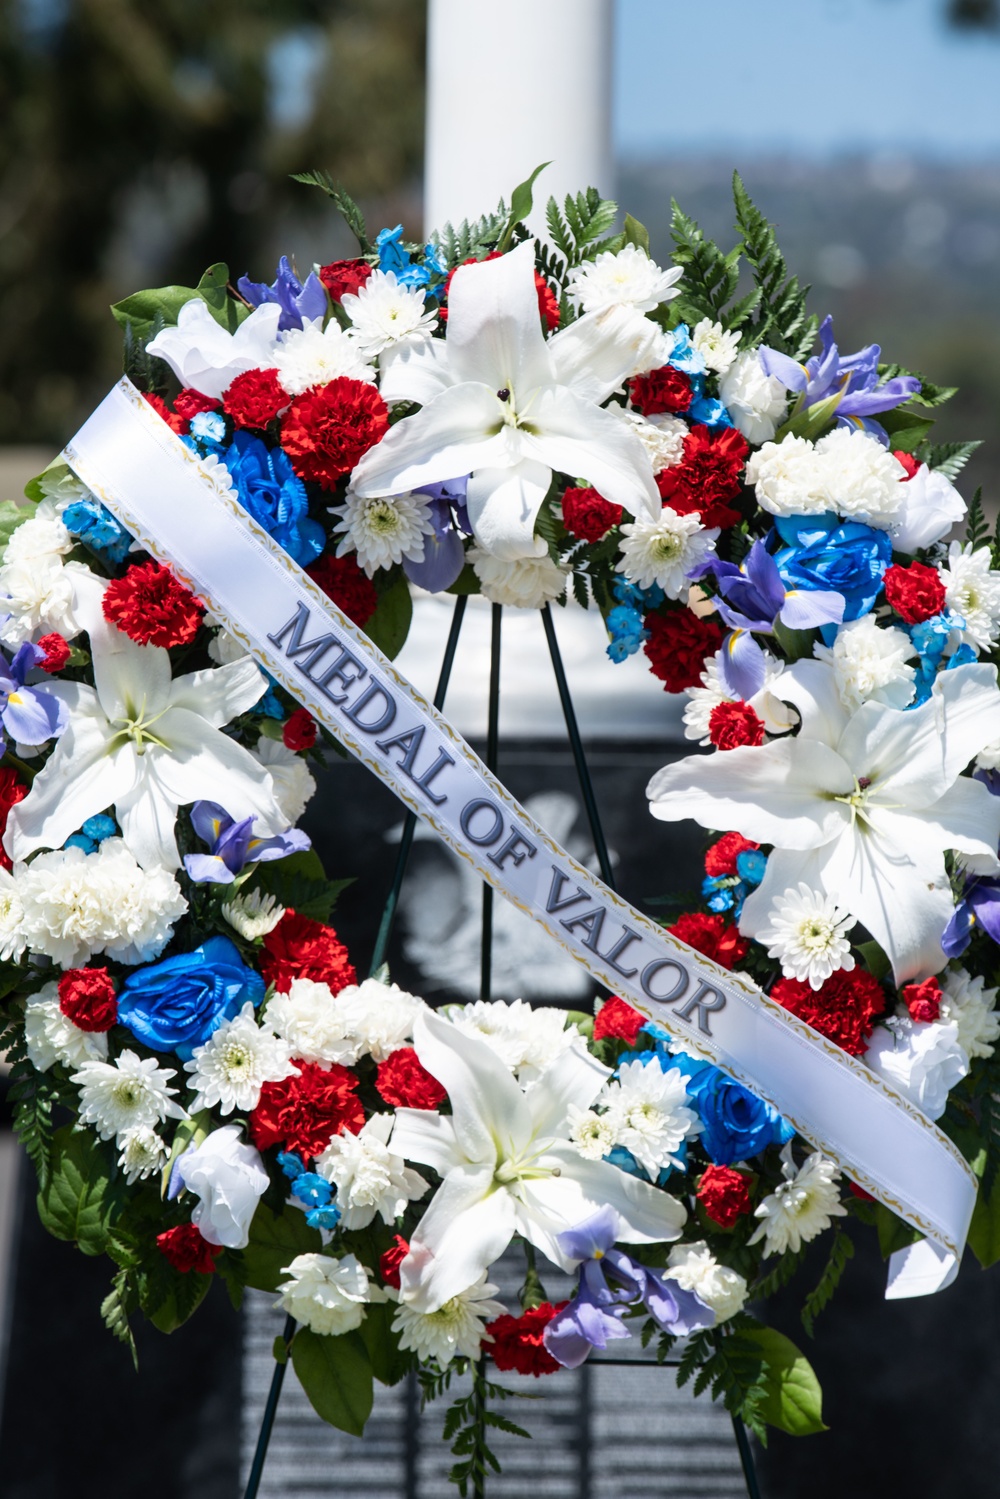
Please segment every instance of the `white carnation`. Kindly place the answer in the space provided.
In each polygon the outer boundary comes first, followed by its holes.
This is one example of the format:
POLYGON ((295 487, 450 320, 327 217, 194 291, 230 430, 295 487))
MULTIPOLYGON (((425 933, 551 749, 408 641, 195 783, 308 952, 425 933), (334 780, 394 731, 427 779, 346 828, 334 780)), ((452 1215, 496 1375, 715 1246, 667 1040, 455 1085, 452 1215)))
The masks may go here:
POLYGON ((253 753, 258 762, 266 768, 271 776, 275 798, 282 813, 290 825, 297 825, 316 790, 316 783, 301 755, 287 748, 282 741, 261 736, 253 753))
POLYGON ((366 1304, 371 1300, 371 1288, 367 1272, 352 1253, 339 1259, 313 1252, 298 1255, 281 1272, 292 1278, 279 1284, 280 1297, 277 1305, 302 1325, 323 1336, 338 1336, 359 1327, 364 1317, 366 1304))
POLYGON ((429 336, 437 319, 437 312, 426 310, 424 289, 398 283, 395 273, 375 270, 357 293, 343 295, 342 305, 353 326, 353 330, 359 349, 366 358, 374 358, 386 350, 403 342, 422 342, 429 336))
POLYGON ((344 1017, 345 1030, 351 1039, 355 1050, 355 1059, 368 1054, 378 1063, 412 1040, 415 1017, 424 1007, 423 1001, 392 984, 387 985, 369 977, 357 985, 348 985, 337 993, 336 1002, 344 1017))
POLYGON ((669 467, 675 466, 682 461, 684 440, 690 430, 683 420, 668 413, 656 414, 646 417, 636 411, 611 405, 608 409, 620 419, 640 439, 650 458, 654 475, 669 467))
POLYGON ((970 1058, 987 1058, 993 1056, 996 1042, 1000 1037, 1000 1016, 995 1011, 998 989, 985 987, 983 975, 972 976, 966 969, 960 967, 946 971, 941 980, 942 996, 940 1008, 940 1020, 957 1025, 958 1043, 970 1058))
POLYGON ((693 1292, 715 1312, 717 1326, 739 1312, 745 1304, 747 1295, 747 1280, 737 1272, 721 1264, 712 1253, 705 1241, 674 1245, 669 1254, 666 1278, 677 1282, 682 1289, 693 1292))
POLYGON ((107 1033, 85 1031, 76 1026, 60 1009, 57 982, 45 984, 40 991, 28 999, 25 1010, 25 1038, 29 1060, 38 1071, 46 1072, 57 1064, 73 1069, 81 1067, 86 1061, 105 1061, 108 1053, 107 1033))
POLYGON ((259 1103, 262 1086, 268 1082, 276 1082, 298 1073, 291 1062, 289 1048, 284 1039, 260 1028, 257 1023, 253 1003, 246 1002, 237 1016, 221 1022, 204 1045, 195 1048, 190 1060, 185 1063, 185 1071, 190 1074, 189 1085, 196 1093, 191 1108, 196 1112, 218 1106, 221 1114, 226 1115, 238 1110, 246 1114, 259 1103))
POLYGON ((853 970, 855 963, 846 934, 855 924, 854 916, 840 908, 830 896, 810 889, 803 881, 797 887, 788 889, 774 900, 768 913, 767 924, 756 931, 755 940, 768 947, 768 956, 779 961, 784 975, 809 984, 813 990, 819 990, 832 973, 839 970, 853 970))
POLYGON ((781 1152, 784 1180, 773 1193, 766 1196, 755 1211, 754 1216, 763 1221, 748 1242, 752 1244, 764 1239, 766 1255, 796 1252, 830 1226, 833 1217, 846 1215, 846 1210, 840 1202, 838 1186, 839 1178, 836 1162, 818 1152, 811 1153, 801 1168, 796 1171, 790 1141, 781 1152))
POLYGON ((23 907, 14 876, 10 871, 0 868, 0 960, 5 961, 19 958, 24 951, 26 944, 23 907))
POLYGON ((512 1002, 496 1001, 478 1001, 461 1006, 450 1006, 443 1013, 456 1028, 476 1039, 484 1041, 518 1077, 522 1085, 532 1081, 551 1060, 565 1050, 572 1048, 585 1051, 586 1046, 579 1031, 566 1024, 566 1012, 547 1006, 534 1007, 519 999, 512 1002))
POLYGON ((691 344, 704 360, 706 368, 723 377, 730 368, 739 353, 740 333, 725 329, 722 324, 706 317, 701 319, 694 327, 691 334, 691 344))
POLYGON ((568 570, 553 563, 547 553, 541 556, 504 560, 497 558, 477 547, 473 547, 467 554, 467 559, 473 566, 480 583, 482 594, 489 602, 518 608, 537 609, 562 595, 565 589, 568 570))
POLYGON ((917 654, 908 633, 894 626, 880 627, 872 613, 839 626, 832 646, 816 645, 813 655, 831 665, 840 697, 848 711, 854 712, 865 701, 873 700, 896 709, 905 708, 914 698, 916 669, 907 662, 917 654))
POLYGON ((430 516, 429 496, 410 493, 389 496, 362 498, 349 489, 342 509, 330 511, 340 517, 332 530, 342 535, 336 551, 338 558, 355 551, 358 562, 370 579, 376 571, 398 565, 405 559, 418 562, 424 559, 425 536, 432 534, 434 529, 430 516))
POLYGON ((1000 571, 993 570, 991 548, 987 545, 974 550, 972 546, 953 541, 949 546, 947 564, 940 568, 940 576, 945 588, 947 605, 963 620, 962 639, 975 647, 988 649, 996 643, 1000 618, 1000 571))
POLYGON ((644 589, 657 583, 670 599, 686 598, 689 586, 689 573, 712 552, 719 533, 718 528, 704 528, 697 514, 681 515, 665 504, 655 522, 644 517, 622 525, 622 556, 616 565, 616 571, 624 574, 630 582, 644 589))
POLYGON ((75 614, 75 596, 72 572, 57 556, 13 561, 0 566, 0 613, 10 615, 0 626, 0 640, 12 646, 35 634, 58 632, 70 640, 79 633, 80 627, 75 614))
POLYGON ((770 442, 786 413, 787 397, 782 381, 766 374, 761 366, 758 352, 748 350, 738 354, 720 379, 719 391, 721 400, 738 430, 754 445, 770 442))
POLYGON ((488 1282, 484 1271, 475 1283, 431 1313, 421 1313, 405 1303, 400 1304, 393 1319, 392 1330, 400 1335, 399 1345, 402 1351, 414 1351, 421 1362, 434 1358, 443 1369, 456 1357, 479 1358, 481 1343, 493 1341, 485 1330, 486 1322, 504 1314, 507 1308, 494 1298, 498 1288, 488 1282))
POLYGON ((817 442, 815 452, 820 462, 823 488, 828 500, 827 508, 841 515, 880 529, 892 527, 904 502, 906 471, 896 458, 874 437, 856 429, 836 428, 817 442))
POLYGON ((220 665, 227 665, 243 658, 248 654, 246 647, 233 635, 223 628, 219 628, 209 641, 207 647, 208 654, 213 661, 220 665))
POLYGON ((315 1169, 335 1186, 342 1227, 346 1230, 366 1228, 378 1214, 387 1225, 393 1223, 405 1210, 408 1202, 423 1197, 429 1185, 416 1171, 406 1166, 403 1158, 390 1150, 389 1143, 395 1120, 395 1114, 381 1113, 372 1115, 358 1135, 347 1132, 334 1136, 317 1160, 315 1169))
POLYGON ((606 251, 572 271, 567 281, 567 291, 587 313, 600 311, 613 306, 628 305, 647 312, 679 295, 673 288, 682 275, 682 269, 675 266, 664 272, 643 250, 628 243, 618 253, 606 251))
POLYGON ((71 551, 74 545, 74 539, 62 521, 55 503, 51 500, 42 500, 33 513, 14 531, 3 554, 4 565, 19 562, 35 562, 42 563, 51 558, 59 559, 71 551))
POLYGON ((756 497, 761 508, 777 516, 820 514, 831 508, 822 486, 822 472, 812 444, 799 436, 786 436, 779 444, 767 440, 759 450, 751 454, 746 470, 746 482, 755 486, 756 497))
POLYGON ((352 332, 343 330, 335 319, 331 318, 324 331, 321 319, 305 320, 301 329, 290 329, 284 333, 273 355, 273 367, 277 369, 281 385, 290 396, 297 396, 309 389, 343 377, 374 383, 375 372, 352 332))
POLYGON ((287 994, 275 993, 268 1002, 265 1018, 269 1027, 286 1042, 293 1057, 328 1068, 332 1062, 351 1066, 358 1058, 358 1046, 348 1023, 348 1014, 328 985, 305 978, 292 979, 287 994))
POLYGON ((969 1073, 969 1057, 960 1042, 958 1025, 955 1019, 916 1023, 907 1014, 893 1017, 888 1024, 875 1027, 864 1058, 869 1067, 931 1119, 938 1119, 945 1109, 949 1091, 969 1073))
POLYGON ((143 1059, 127 1048, 112 1063, 96 1060, 85 1061, 71 1079, 80 1089, 80 1122, 94 1125, 102 1140, 117 1136, 120 1145, 127 1132, 140 1127, 154 1128, 168 1117, 182 1119, 186 1113, 174 1100, 177 1090, 168 1084, 177 1075, 173 1069, 162 1069, 154 1058, 143 1059))
POLYGON ((614 1079, 606 1085, 599 1098, 614 1132, 614 1143, 628 1149, 654 1183, 662 1169, 683 1164, 678 1152, 683 1141, 702 1129, 698 1116, 689 1106, 684 1077, 675 1067, 665 1072, 657 1059, 646 1064, 641 1059, 623 1064, 614 1079))

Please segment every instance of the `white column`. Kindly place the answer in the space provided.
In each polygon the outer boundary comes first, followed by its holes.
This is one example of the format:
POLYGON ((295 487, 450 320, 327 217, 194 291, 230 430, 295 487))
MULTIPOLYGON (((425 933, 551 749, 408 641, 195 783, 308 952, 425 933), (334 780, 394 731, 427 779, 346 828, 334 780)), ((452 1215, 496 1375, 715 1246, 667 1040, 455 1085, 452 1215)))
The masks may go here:
POLYGON ((426 229, 488 213, 543 161, 553 162, 537 181, 532 227, 539 231, 544 223, 537 205, 593 184, 607 197, 613 194, 614 176, 611 146, 612 0, 429 0, 425 208, 426 229))

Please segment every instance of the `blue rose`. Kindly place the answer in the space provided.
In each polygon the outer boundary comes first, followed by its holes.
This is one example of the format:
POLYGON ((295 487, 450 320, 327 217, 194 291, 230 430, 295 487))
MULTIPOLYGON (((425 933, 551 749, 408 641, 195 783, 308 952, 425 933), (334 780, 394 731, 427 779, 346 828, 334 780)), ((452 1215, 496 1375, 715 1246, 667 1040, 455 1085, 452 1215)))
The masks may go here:
POLYGON ((319 556, 325 544, 325 535, 319 523, 309 517, 307 493, 302 480, 295 474, 287 454, 280 448, 269 449, 263 441, 244 431, 239 431, 224 456, 223 461, 238 492, 240 502, 257 523, 263 527, 296 562, 305 567, 319 556))
POLYGON ((711 1064, 681 1054, 674 1058, 687 1078, 686 1089, 691 1106, 698 1112, 703 1128, 699 1139, 713 1163, 726 1166, 750 1158, 772 1144, 782 1144, 793 1137, 795 1131, 773 1108, 711 1064))
POLYGON ((215 936, 192 951, 134 971, 126 978, 118 1003, 119 1020, 140 1041, 156 1052, 174 1051, 183 1060, 190 1059, 195 1048, 204 1044, 223 1022, 236 1016, 247 1001, 259 1006, 267 989, 261 976, 244 964, 235 945, 225 936, 215 936))
POLYGON ((891 561, 891 542, 887 533, 856 522, 839 520, 835 514, 830 512, 816 516, 777 517, 774 530, 783 545, 774 551, 775 562, 787 589, 836 591, 845 598, 845 621, 853 620, 870 611, 881 588, 883 576, 891 561))

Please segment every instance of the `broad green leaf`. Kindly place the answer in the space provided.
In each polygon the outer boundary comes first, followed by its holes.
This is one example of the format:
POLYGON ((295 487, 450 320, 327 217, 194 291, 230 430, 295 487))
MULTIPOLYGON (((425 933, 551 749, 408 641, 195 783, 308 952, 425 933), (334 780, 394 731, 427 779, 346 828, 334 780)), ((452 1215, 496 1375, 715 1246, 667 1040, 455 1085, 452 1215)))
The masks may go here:
POLYGON ((367 1307, 364 1320, 359 1331, 368 1353, 375 1378, 385 1385, 390 1386, 399 1382, 413 1366, 413 1355, 399 1350, 398 1335, 391 1331, 391 1323, 396 1311, 395 1303, 374 1303, 367 1307))
POLYGON ((648 255, 650 251, 650 241, 648 232, 644 225, 629 214, 625 214, 623 242, 632 244, 645 251, 648 255))
POLYGON ((826 1430, 822 1420, 822 1391, 814 1371, 808 1361, 791 1340, 769 1326, 740 1332, 740 1339, 755 1344, 766 1361, 763 1379, 765 1394, 758 1408, 760 1414, 767 1423, 792 1435, 801 1436, 826 1430))
POLYGON ((182 1284, 171 1285, 155 1306, 141 1296, 142 1308, 146 1316, 161 1333, 169 1334, 187 1322, 201 1304, 211 1287, 213 1276, 192 1271, 182 1276, 177 1274, 174 1279, 182 1284))
POLYGON ((812 656, 815 639, 814 632, 809 630, 796 630, 784 625, 779 620, 775 626, 775 636, 789 660, 794 661, 812 656))
POLYGON ((239 325, 250 313, 250 309, 228 293, 229 269, 226 264, 219 262, 208 268, 199 282, 196 291, 207 303, 215 320, 233 334, 239 325))
POLYGON ((263 1202, 258 1205, 250 1227, 248 1244, 243 1252, 247 1283, 252 1288, 270 1292, 276 1291, 283 1278, 282 1271, 298 1254, 321 1251, 322 1243, 320 1232, 307 1224, 304 1213, 289 1206, 277 1216, 263 1202))
POLYGON ((537 167, 526 180, 515 187, 511 196, 510 228, 527 218, 533 208, 533 187, 537 177, 551 162, 544 162, 537 167))
POLYGON ((881 413, 875 418, 889 435, 891 448, 909 452, 918 447, 923 442, 934 423, 933 419, 905 407, 898 407, 893 410, 881 413))
POLYGON ((0 556, 1 558, 11 537, 15 530, 33 514, 32 508, 28 505, 22 505, 12 500, 0 501, 0 556))
POLYGON ((888 976, 891 966, 889 957, 874 939, 858 945, 858 950, 864 959, 865 965, 874 977, 880 981, 888 976))
POLYGON ((977 1198, 968 1236, 968 1246, 984 1269, 988 1269, 1000 1259, 1000 1181, 995 1181, 992 1189, 988 1194, 981 1188, 977 1198))
POLYGON ((458 577, 448 588, 446 592, 453 595, 471 595, 480 593, 480 581, 472 564, 466 563, 458 577))
POLYGON ((882 1257, 887 1260, 891 1254, 916 1242, 922 1237, 918 1231, 909 1226, 882 1204, 877 1204, 875 1211, 875 1217, 882 1257))
POLYGON ((131 325, 134 337, 141 345, 150 339, 158 314, 165 326, 176 325, 180 309, 188 302, 199 297, 205 301, 216 321, 232 333, 249 311, 229 296, 225 289, 230 274, 225 263, 217 263, 208 269, 195 288, 174 285, 140 291, 113 305, 111 310, 116 320, 123 329, 131 325))
POLYGON ((283 859, 260 864, 255 875, 255 888, 274 895, 278 902, 313 920, 328 922, 339 893, 353 882, 353 879, 328 881, 321 861, 314 849, 291 854, 283 859))
POLYGON ((76 1243, 84 1254, 95 1257, 106 1249, 109 1225, 121 1206, 120 1186, 111 1184, 113 1159, 112 1147, 99 1141, 89 1128, 74 1133, 68 1126, 57 1131, 53 1137, 50 1175, 46 1187, 38 1194, 37 1203, 39 1216, 46 1230, 56 1238, 76 1243))
POLYGON ((386 592, 382 594, 375 612, 364 627, 364 633, 390 660, 400 652, 408 634, 412 615, 412 604, 408 582, 405 576, 400 576, 386 592))
POLYGON ((373 1405, 373 1372, 364 1343, 356 1331, 334 1337, 318 1335, 307 1328, 299 1328, 291 1343, 292 1363, 305 1393, 319 1416, 333 1426, 355 1436, 361 1436, 373 1405))
POLYGON ((777 432, 774 440, 779 443, 785 436, 794 435, 813 441, 818 438, 835 418, 837 409, 842 399, 842 392, 838 391, 833 395, 800 410, 795 410, 790 418, 777 432))

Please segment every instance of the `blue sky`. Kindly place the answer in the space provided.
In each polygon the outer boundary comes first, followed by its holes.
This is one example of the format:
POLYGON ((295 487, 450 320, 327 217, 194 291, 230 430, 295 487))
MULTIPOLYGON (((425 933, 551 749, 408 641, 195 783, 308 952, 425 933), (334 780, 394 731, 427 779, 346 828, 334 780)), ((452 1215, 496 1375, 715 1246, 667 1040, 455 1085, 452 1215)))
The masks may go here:
POLYGON ((733 149, 816 155, 861 150, 868 154, 898 152, 949 157, 1000 156, 1000 37, 951 31, 942 20, 945 0, 689 0, 617 0, 615 136, 619 156, 733 149))

